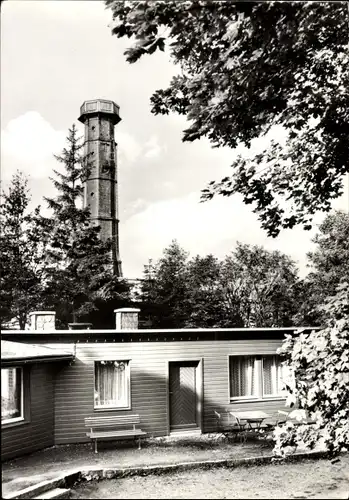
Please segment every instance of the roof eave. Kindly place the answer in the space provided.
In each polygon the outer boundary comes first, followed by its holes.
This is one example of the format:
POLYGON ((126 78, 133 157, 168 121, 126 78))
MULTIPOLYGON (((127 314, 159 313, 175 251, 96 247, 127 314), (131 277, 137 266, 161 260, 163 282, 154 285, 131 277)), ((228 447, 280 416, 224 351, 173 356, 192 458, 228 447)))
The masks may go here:
POLYGON ((10 365, 19 364, 42 363, 48 362, 69 361, 74 360, 75 356, 72 354, 65 355, 45 356, 27 357, 23 356, 24 357, 19 357, 7 358, 1 359, 1 365, 2 367, 10 365))

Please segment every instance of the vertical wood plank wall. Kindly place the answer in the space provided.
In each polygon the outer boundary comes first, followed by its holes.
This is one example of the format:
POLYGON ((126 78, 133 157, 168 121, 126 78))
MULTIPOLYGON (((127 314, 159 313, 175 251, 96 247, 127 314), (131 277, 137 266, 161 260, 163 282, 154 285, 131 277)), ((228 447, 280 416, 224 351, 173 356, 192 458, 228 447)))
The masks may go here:
POLYGON ((213 410, 222 410, 227 408, 244 410, 260 409, 276 415, 278 409, 282 409, 285 404, 283 400, 229 403, 229 355, 253 355, 274 354, 281 345, 281 339, 248 339, 243 340, 198 341, 142 342, 111 343, 105 342, 82 342, 76 344, 76 359, 71 366, 64 366, 57 375, 55 389, 55 415, 54 438, 55 444, 82 442, 88 441, 84 424, 84 418, 96 415, 117 415, 137 413, 141 416, 141 426, 151 436, 168 435, 168 363, 171 361, 203 359, 203 432, 212 432, 216 431, 213 410), (94 411, 94 361, 103 359, 130 360, 131 384, 131 410, 94 411))
POLYGON ((28 405, 29 415, 29 421, 9 427, 3 426, 1 430, 1 459, 5 460, 26 454, 50 446, 54 445, 54 367, 50 364, 34 364, 32 367, 25 367, 24 376, 30 376, 29 393, 30 400, 28 405))

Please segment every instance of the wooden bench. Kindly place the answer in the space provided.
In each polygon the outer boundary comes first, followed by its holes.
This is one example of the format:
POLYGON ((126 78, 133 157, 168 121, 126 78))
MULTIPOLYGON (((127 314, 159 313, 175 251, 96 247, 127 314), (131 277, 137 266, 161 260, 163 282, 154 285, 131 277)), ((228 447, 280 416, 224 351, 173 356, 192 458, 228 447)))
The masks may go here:
POLYGON ((140 416, 136 414, 131 415, 107 416, 85 418, 85 426, 90 428, 90 432, 87 432, 86 435, 95 441, 95 453, 98 453, 97 448, 97 439, 108 440, 115 440, 127 438, 138 438, 138 449, 141 449, 141 437, 146 435, 146 432, 139 428, 140 420, 140 416))

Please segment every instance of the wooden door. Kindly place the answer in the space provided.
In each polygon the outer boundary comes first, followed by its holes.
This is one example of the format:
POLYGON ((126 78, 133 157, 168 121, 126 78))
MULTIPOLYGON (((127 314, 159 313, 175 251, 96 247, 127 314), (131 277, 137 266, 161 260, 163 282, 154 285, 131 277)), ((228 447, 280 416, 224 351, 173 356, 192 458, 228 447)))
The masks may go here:
POLYGON ((170 418, 170 430, 184 430, 198 427, 197 402, 197 395, 198 389, 197 372, 198 362, 172 362, 169 366, 169 386, 170 418))

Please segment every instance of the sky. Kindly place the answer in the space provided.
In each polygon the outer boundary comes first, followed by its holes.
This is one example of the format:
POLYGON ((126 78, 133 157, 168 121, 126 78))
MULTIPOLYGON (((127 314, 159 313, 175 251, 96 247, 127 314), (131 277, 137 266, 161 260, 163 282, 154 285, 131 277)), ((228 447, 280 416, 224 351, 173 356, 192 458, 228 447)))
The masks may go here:
MULTIPOLYGON (((126 63, 123 53, 131 42, 111 35, 111 14, 102 1, 62 0, 8 0, 1 4, 1 179, 5 187, 17 169, 28 175, 33 207, 39 204, 45 207, 43 196, 53 196, 55 192, 50 178, 58 165, 53 155, 62 151, 69 128, 74 123, 83 137, 83 125, 77 121, 81 104, 86 100, 103 98, 115 101, 120 107, 121 122, 114 128, 118 147, 119 213, 120 252, 124 277, 140 278, 148 259, 157 260, 174 238, 192 256, 212 254, 221 259, 235 249, 236 241, 264 246, 267 250, 278 250, 287 254, 296 262, 302 277, 308 272, 306 254, 315 247, 311 241, 318 228, 306 232, 301 228, 283 230, 277 238, 267 237, 250 205, 244 205, 241 196, 216 197, 210 202, 200 203, 200 193, 210 180, 218 180, 230 174, 230 165, 238 153, 250 155, 266 145, 266 139, 256 139, 250 151, 241 147, 234 151, 226 148, 214 149, 206 139, 187 144, 182 142, 182 130, 189 125, 185 118, 176 115, 158 116, 151 115, 149 98, 155 90, 166 87, 177 69, 165 51, 146 56, 134 64, 126 63)), ((349 210, 348 177, 345 182, 345 194, 332 205, 334 209, 349 210)), ((315 223, 319 224, 325 215, 316 213, 315 223)), ((282 134, 282 130, 273 130, 274 137, 282 134)))

